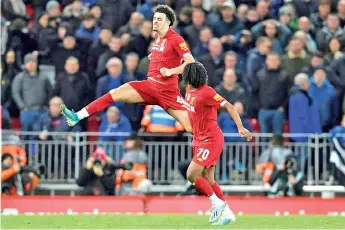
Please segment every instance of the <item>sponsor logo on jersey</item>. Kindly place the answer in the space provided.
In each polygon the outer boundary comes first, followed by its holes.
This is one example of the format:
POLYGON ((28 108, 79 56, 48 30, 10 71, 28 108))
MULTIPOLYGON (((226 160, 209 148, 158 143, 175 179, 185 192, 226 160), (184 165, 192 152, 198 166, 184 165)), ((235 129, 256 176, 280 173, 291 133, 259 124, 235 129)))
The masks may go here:
POLYGON ((218 102, 222 100, 223 100, 223 96, 222 98, 219 94, 216 94, 213 98, 214 100, 218 102))
POLYGON ((187 51, 188 49, 188 47, 186 43, 184 42, 182 43, 180 43, 179 46, 182 51, 187 51))

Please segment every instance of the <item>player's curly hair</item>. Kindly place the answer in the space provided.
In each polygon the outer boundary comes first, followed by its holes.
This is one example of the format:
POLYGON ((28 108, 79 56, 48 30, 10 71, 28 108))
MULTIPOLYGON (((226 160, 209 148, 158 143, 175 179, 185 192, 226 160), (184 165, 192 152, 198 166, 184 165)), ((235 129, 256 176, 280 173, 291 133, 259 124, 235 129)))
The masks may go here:
POLYGON ((158 5, 156 8, 154 13, 161 13, 165 14, 167 18, 170 22, 169 26, 175 25, 174 24, 176 20, 176 15, 172 8, 166 5, 158 5))
POLYGON ((199 62, 193 62, 195 63, 190 63, 186 65, 182 74, 183 79, 185 84, 187 85, 188 84, 192 86, 194 88, 198 88, 202 86, 203 85, 207 84, 208 78, 207 72, 204 66, 199 62))

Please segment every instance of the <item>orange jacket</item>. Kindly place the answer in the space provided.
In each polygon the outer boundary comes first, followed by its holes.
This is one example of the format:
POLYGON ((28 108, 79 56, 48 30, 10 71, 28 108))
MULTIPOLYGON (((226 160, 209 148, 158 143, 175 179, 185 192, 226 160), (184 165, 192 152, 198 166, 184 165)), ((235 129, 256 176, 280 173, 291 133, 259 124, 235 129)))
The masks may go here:
POLYGON ((133 182, 132 187, 136 191, 140 182, 147 178, 146 177, 147 165, 145 164, 134 164, 132 170, 125 170, 121 169, 117 171, 116 178, 116 187, 117 189, 121 188, 121 186, 123 182, 126 183, 131 181, 133 182))
POLYGON ((2 153, 2 155, 6 153, 8 153, 12 155, 14 159, 14 164, 18 163, 18 157, 20 161, 19 160, 20 165, 26 165, 27 163, 27 155, 25 150, 19 146, 15 145, 6 145, 1 147, 2 153))

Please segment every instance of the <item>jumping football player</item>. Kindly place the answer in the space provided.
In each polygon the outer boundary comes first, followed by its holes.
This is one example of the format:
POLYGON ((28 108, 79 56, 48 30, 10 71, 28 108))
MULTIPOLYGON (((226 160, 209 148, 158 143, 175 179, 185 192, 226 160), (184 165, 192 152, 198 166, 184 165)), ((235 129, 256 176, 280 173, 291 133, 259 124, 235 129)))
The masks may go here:
POLYGON ((160 106, 165 110, 181 124, 187 132, 191 132, 191 126, 185 106, 185 102, 179 91, 178 84, 178 74, 181 74, 186 64, 194 62, 194 59, 187 45, 182 37, 171 28, 176 20, 176 16, 173 10, 168 5, 159 5, 155 11, 153 19, 153 29, 156 33, 156 35, 150 56, 150 61, 147 80, 141 81, 133 81, 111 90, 106 94, 92 102, 81 110, 77 112, 67 109, 65 105, 62 105, 62 112, 70 126, 73 126, 81 120, 103 110, 108 106, 114 102, 137 103, 156 105, 160 106), (180 63, 183 58, 184 64, 180 63))
POLYGON ((215 165, 222 152, 224 144, 224 137, 222 132, 217 123, 217 110, 221 107, 225 108, 236 124, 240 135, 245 137, 248 142, 252 139, 251 133, 243 127, 239 114, 231 104, 219 95, 211 87, 207 86, 207 71, 201 63, 195 62, 186 65, 182 76, 187 88, 185 100, 188 104, 188 114, 192 126, 193 136, 193 158, 187 170, 187 177, 190 182, 194 184, 196 189, 202 194, 208 197, 211 202, 211 215, 208 221, 214 225, 223 225, 231 222, 235 222, 235 216, 226 203, 221 189, 215 180, 215 165))

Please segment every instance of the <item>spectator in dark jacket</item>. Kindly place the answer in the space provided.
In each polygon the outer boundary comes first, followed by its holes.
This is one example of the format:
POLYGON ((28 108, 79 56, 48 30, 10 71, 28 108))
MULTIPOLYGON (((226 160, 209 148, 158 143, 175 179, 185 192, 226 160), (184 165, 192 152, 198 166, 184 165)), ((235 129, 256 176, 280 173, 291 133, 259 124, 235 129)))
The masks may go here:
POLYGON ((219 94, 223 97, 228 101, 233 104, 236 102, 240 102, 244 104, 245 104, 246 100, 246 93, 244 89, 237 83, 237 77, 235 72, 233 69, 229 69, 224 72, 223 77, 223 82, 215 88, 218 94, 219 94))
POLYGON ((263 68, 256 73, 253 83, 253 92, 259 94, 259 102, 260 108, 258 116, 261 130, 261 132, 266 133, 271 133, 280 134, 283 132, 284 114, 285 109, 287 106, 288 93, 289 85, 289 78, 287 73, 281 68, 280 63, 280 56, 276 53, 270 53, 266 59, 266 67, 263 68))
POLYGON ((88 75, 86 73, 79 71, 79 60, 75 57, 70 57, 66 60, 65 67, 65 71, 59 74, 56 79, 55 87, 53 91, 52 96, 57 96, 61 97, 66 105, 71 108, 75 111, 79 110, 88 104, 91 98, 90 97, 91 86, 88 75))
POLYGON ((302 74, 303 73, 305 73, 310 77, 311 77, 316 69, 321 66, 324 66, 323 54, 320 52, 314 52, 312 55, 310 62, 311 63, 301 69, 302 74))
POLYGON ((12 1, 10 0, 3 0, 1 3, 1 10, 3 15, 7 20, 12 21, 16 19, 20 18, 24 20, 29 20, 29 17, 27 13, 25 3, 21 0, 12 1))
POLYGON ((195 47, 192 47, 192 52, 196 60, 200 60, 200 58, 208 53, 208 47, 209 41, 213 38, 213 34, 210 28, 206 27, 205 27, 200 30, 199 37, 197 44, 196 43, 195 47))
POLYGON ((316 30, 321 29, 323 26, 324 20, 325 22, 328 15, 331 11, 331 5, 329 0, 320 0, 319 3, 318 8, 318 12, 314 13, 311 15, 310 16, 311 23, 313 24, 316 30))
POLYGON ((198 44, 199 40, 199 36, 201 28, 204 26, 205 22, 205 12, 200 9, 194 9, 192 15, 192 24, 185 27, 182 33, 183 37, 185 37, 186 40, 191 48, 193 48, 198 44))
POLYGON ((215 73, 214 75, 215 75, 217 81, 216 85, 219 85, 222 80, 224 72, 229 69, 231 69, 235 71, 237 77, 237 81, 241 84, 244 85, 243 82, 242 73, 239 67, 237 59, 237 54, 233 51, 229 51, 225 53, 224 58, 224 67, 218 68, 215 73))
POLYGON ((295 7, 297 16, 300 17, 305 16, 303 17, 308 17, 313 13, 317 11, 318 2, 317 1, 301 0, 293 0, 292 2, 295 7))
POLYGON ((93 41, 97 41, 99 37, 100 29, 98 25, 96 23, 96 18, 91 14, 87 14, 81 17, 82 21, 82 22, 79 28, 76 32, 76 37, 80 38, 89 39, 93 41))
POLYGON ((140 59, 146 56, 149 45, 152 39, 151 35, 152 33, 152 21, 144 21, 141 27, 139 35, 135 36, 130 40, 128 45, 126 49, 127 52, 134 52, 138 54, 140 58, 140 59))
POLYGON ((116 32, 116 36, 121 36, 124 34, 128 34, 132 36, 135 36, 140 34, 140 29, 144 20, 144 16, 141 13, 137 12, 133 12, 131 15, 129 20, 127 24, 120 27, 118 31, 116 32))
POLYGON ((332 73, 327 76, 328 79, 336 89, 337 93, 337 97, 339 98, 339 101, 341 101, 345 92, 345 56, 344 56, 337 59, 330 63, 329 68, 328 68, 331 72, 332 73))
POLYGON ((227 1, 223 3, 221 8, 222 20, 218 21, 215 26, 213 31, 216 37, 220 37, 222 41, 230 41, 231 37, 231 35, 233 35, 242 30, 244 27, 242 23, 235 15, 236 8, 234 3, 230 1, 227 1))
POLYGON ((144 15, 145 19, 147 20, 151 20, 153 17, 153 12, 154 6, 155 8, 158 4, 162 4, 165 2, 162 0, 146 0, 144 4, 142 4, 139 8, 139 12, 144 15))
POLYGON ((102 12, 102 20, 104 20, 107 24, 111 26, 112 28, 113 33, 115 34, 121 26, 125 25, 130 17, 133 11, 133 8, 129 0, 100 0, 96 3, 101 6, 102 12))

